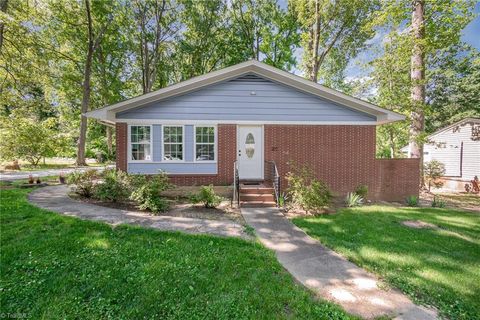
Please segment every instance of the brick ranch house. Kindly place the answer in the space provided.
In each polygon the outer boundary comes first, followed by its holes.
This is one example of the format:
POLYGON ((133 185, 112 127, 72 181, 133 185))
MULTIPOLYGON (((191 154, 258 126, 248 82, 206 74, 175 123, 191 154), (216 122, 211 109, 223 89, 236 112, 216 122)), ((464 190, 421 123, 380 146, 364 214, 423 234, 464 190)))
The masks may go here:
POLYGON ((369 198, 380 200, 401 200, 410 195, 418 195, 419 159, 376 159, 376 126, 405 119, 403 116, 254 60, 252 60, 187 80, 150 93, 89 112, 85 115, 116 127, 117 168, 131 173, 154 174, 162 170, 169 175, 173 183, 180 185, 231 185, 234 181, 236 167, 240 181, 267 181, 276 166, 283 190, 286 185, 285 174, 290 171, 290 164, 307 165, 313 169, 317 177, 325 182, 334 193, 341 196, 363 184, 369 186, 369 198))

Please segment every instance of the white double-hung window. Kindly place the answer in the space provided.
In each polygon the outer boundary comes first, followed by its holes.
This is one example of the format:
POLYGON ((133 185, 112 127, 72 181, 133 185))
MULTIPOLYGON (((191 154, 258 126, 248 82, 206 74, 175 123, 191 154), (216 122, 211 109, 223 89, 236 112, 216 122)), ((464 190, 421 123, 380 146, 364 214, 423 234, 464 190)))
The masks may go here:
POLYGON ((195 161, 215 161, 216 157, 215 152, 215 126, 195 126, 195 161))
POLYGON ((183 130, 183 126, 163 126, 163 160, 168 161, 183 161, 184 159, 183 136, 184 134, 183 130))
POLYGON ((132 125, 130 128, 130 160, 135 161, 152 161, 151 154, 151 126, 143 126, 132 125))

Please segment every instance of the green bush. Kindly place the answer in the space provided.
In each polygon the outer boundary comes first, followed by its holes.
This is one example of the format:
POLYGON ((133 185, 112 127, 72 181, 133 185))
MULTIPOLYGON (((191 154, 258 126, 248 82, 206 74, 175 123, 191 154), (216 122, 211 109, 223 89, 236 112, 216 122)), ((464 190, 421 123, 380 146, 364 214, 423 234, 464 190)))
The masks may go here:
POLYGON ((123 171, 112 169, 107 169, 103 171, 101 177, 103 178, 103 182, 95 185, 93 193, 93 197, 105 201, 110 201, 115 202, 124 200, 129 198, 131 191, 129 180, 129 175, 123 171))
POLYGON ((368 191, 368 186, 366 185, 359 185, 355 190, 355 194, 356 194, 362 198, 365 199, 367 199, 368 191))
POLYGON ((79 171, 75 171, 71 173, 67 176, 67 183, 74 186, 73 189, 74 192, 83 197, 87 198, 92 197, 95 186, 95 181, 98 177, 98 170, 90 169, 83 172, 79 171))
POLYGON ((443 208, 447 205, 446 204, 445 201, 444 201, 440 199, 436 196, 435 195, 431 205, 432 207, 443 208))
POLYGON ((406 198, 406 202, 408 206, 413 207, 417 207, 419 203, 419 200, 417 196, 415 196, 411 195, 413 196, 409 196, 406 198))
POLYGON ((202 186, 198 194, 194 194, 190 196, 190 201, 195 204, 199 203, 203 203, 203 205, 207 208, 214 208, 218 206, 221 202, 223 198, 215 194, 215 192, 213 188, 213 184, 208 186, 202 186))
POLYGON ((315 178, 312 170, 305 166, 299 168, 295 168, 290 172, 288 172, 286 178, 288 182, 288 191, 290 202, 288 206, 300 208, 307 212, 318 212, 330 203, 332 195, 325 183, 315 178))
POLYGON ((425 162, 424 165, 424 177, 428 187, 429 192, 432 186, 436 187, 434 188, 439 188, 443 186, 444 182, 440 179, 445 173, 445 166, 443 163, 436 160, 431 160, 433 161, 425 162))
POLYGON ((162 172, 163 173, 148 177, 142 175, 134 176, 131 179, 133 191, 130 196, 130 199, 136 202, 141 210, 149 210, 155 213, 167 211, 169 208, 169 202, 165 198, 161 196, 161 192, 172 188, 172 186, 169 182, 168 176, 162 172))
POLYGON ((345 203, 347 207, 353 207, 362 205, 364 200, 360 195, 355 192, 352 192, 348 193, 345 199, 345 203))

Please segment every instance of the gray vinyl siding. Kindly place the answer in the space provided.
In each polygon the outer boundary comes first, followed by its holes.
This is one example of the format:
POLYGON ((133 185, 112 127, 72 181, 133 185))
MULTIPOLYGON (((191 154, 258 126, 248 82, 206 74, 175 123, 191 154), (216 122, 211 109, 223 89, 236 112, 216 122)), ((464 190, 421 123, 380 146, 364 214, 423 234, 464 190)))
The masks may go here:
POLYGON ((247 121, 251 120, 260 121, 317 121, 321 122, 342 121, 349 121, 373 122, 377 121, 374 116, 349 108, 278 83, 251 75, 247 75, 236 79, 217 84, 179 96, 149 104, 117 114, 117 119, 153 119, 178 120, 247 121))
POLYGON ((184 125, 184 141, 183 145, 184 151, 184 162, 173 162, 163 161, 162 157, 163 148, 162 144, 163 140, 163 134, 162 125, 154 124, 152 127, 152 145, 153 149, 152 156, 153 162, 128 162, 127 166, 127 170, 129 173, 140 174, 156 174, 160 172, 160 170, 170 174, 217 174, 217 163, 209 162, 194 162, 194 125, 184 125))
POLYGON ((476 120, 478 121, 462 123, 457 126, 441 132, 430 137, 431 143, 426 144, 424 148, 425 154, 424 161, 429 161, 434 159, 441 162, 445 165, 446 171, 445 176, 452 177, 457 177, 466 180, 472 180, 476 175, 480 177, 480 141, 474 141, 472 138, 472 126, 480 127, 480 120, 476 120), (463 144, 463 157, 462 154, 462 142, 463 144))

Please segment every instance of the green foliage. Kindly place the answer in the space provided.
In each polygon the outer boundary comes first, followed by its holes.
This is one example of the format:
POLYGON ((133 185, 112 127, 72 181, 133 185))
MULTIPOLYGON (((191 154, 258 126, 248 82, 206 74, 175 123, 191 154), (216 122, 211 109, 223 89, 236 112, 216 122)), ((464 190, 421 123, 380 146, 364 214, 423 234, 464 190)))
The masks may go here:
POLYGON ((435 195, 431 205, 432 207, 443 208, 446 206, 446 205, 445 201, 444 201, 437 196, 435 195))
POLYGON ((103 181, 95 185, 93 197, 105 201, 110 201, 115 202, 124 200, 128 198, 130 194, 131 190, 129 180, 129 175, 121 170, 111 169, 106 169, 100 174, 103 181))
POLYGON ((191 202, 195 204, 200 203, 204 203, 202 204, 206 207, 204 208, 214 208, 218 206, 221 202, 223 198, 217 195, 216 195, 212 184, 208 186, 202 186, 198 194, 194 194, 189 197, 191 202))
POLYGON ((368 193, 368 186, 366 185, 359 185, 355 190, 355 192, 353 192, 361 197, 361 198, 366 199, 367 199, 368 193))
POLYGON ((419 200, 417 196, 415 196, 411 195, 413 196, 409 196, 406 198, 406 202, 408 206, 413 207, 417 207, 419 203, 419 200))
POLYGON ((349 192, 346 196, 345 201, 344 201, 346 206, 349 207, 354 207, 362 205, 364 200, 359 194, 353 192, 349 192))
POLYGON ((366 45, 367 40, 374 36, 374 29, 368 26, 374 12, 379 9, 377 0, 355 0, 343 1, 341 4, 333 1, 321 1, 298 0, 290 2, 290 10, 300 26, 301 38, 301 45, 303 49, 302 60, 302 68, 306 77, 314 81, 318 78, 328 86, 335 86, 343 81, 346 66, 366 45), (319 67, 318 73, 315 72, 315 66, 319 67))
POLYGON ((136 202, 141 210, 149 210, 155 213, 163 212, 169 210, 169 202, 165 198, 161 196, 161 192, 172 188, 172 186, 169 182, 168 176, 163 172, 150 176, 138 175, 132 177, 132 184, 133 190, 130 196, 130 199, 136 202))
POLYGON ((94 191, 95 186, 95 182, 99 177, 98 171, 94 169, 89 169, 85 171, 75 171, 67 175, 67 182, 69 185, 73 185, 73 191, 79 195, 88 198, 92 196, 94 191))
POLYGON ((122 225, 114 227, 104 223, 72 218, 35 207, 27 201, 28 189, 1 189, 0 216, 2 229, 1 296, 1 313, 7 315, 18 315, 32 319, 58 319, 62 318, 95 319, 148 319, 152 318, 179 319, 207 319, 213 317, 223 319, 280 319, 295 318, 347 320, 356 318, 350 316, 338 306, 316 298, 306 289, 296 283, 289 273, 284 270, 270 250, 253 242, 234 238, 166 232, 135 226, 122 225))
POLYGON ((13 160, 20 159, 28 161, 31 165, 36 166, 42 158, 54 156, 62 148, 64 141, 61 135, 55 129, 56 122, 54 118, 50 118, 46 120, 39 122, 27 118, 19 117, 2 117, 0 131, 0 155, 3 160, 13 160))
MULTIPOLYGON (((417 304, 434 306, 439 310, 440 318, 462 320, 478 319, 480 312, 480 299, 471 292, 480 292, 480 269, 480 214, 451 209, 442 211, 436 208, 415 208, 388 206, 364 206, 362 207, 341 209, 339 214, 316 217, 293 219, 294 223, 323 244, 335 250, 356 264, 376 274, 392 287, 397 288, 411 297, 417 304), (435 229, 417 229, 407 228, 401 223, 406 220, 421 221, 439 226, 435 229)), ((462 198, 469 195, 461 195, 462 198)))
POLYGON ((312 170, 306 166, 301 166, 299 169, 292 165, 292 171, 288 172, 286 176, 288 183, 288 192, 290 200, 289 205, 294 208, 300 208, 308 212, 316 213, 320 212, 323 208, 329 204, 332 197, 332 194, 325 183, 315 178, 315 176, 312 170))
POLYGON ((430 160, 432 161, 426 162, 424 164, 424 177, 427 183, 429 191, 432 185, 436 188, 440 188, 444 183, 440 179, 445 173, 445 165, 439 161, 435 160, 430 160))

